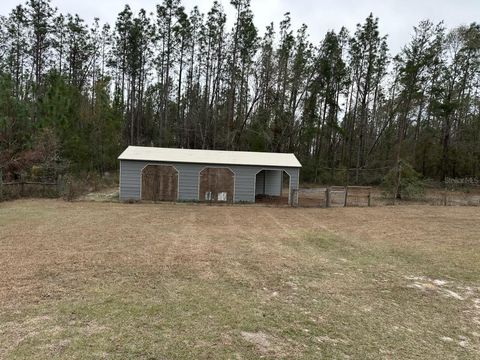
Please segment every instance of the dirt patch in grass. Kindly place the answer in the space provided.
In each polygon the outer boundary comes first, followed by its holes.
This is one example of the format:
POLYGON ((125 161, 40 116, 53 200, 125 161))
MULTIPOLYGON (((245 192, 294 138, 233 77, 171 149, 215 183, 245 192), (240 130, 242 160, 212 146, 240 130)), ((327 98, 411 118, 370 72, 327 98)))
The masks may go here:
POLYGON ((0 358, 290 358, 475 358, 480 356, 480 267, 479 208, 412 206, 373 208, 302 209, 249 206, 210 206, 187 204, 134 204, 83 202, 68 203, 54 200, 21 200, 0 204, 0 358))
POLYGON ((242 331, 241 336, 248 342, 256 346, 260 352, 264 353, 268 353, 270 351, 272 347, 271 340, 270 340, 268 335, 262 332, 258 332, 256 333, 242 331))
POLYGON ((78 200, 83 201, 109 202, 119 202, 119 192, 118 185, 117 187, 102 189, 104 190, 98 191, 90 192, 81 196, 80 196, 78 200))

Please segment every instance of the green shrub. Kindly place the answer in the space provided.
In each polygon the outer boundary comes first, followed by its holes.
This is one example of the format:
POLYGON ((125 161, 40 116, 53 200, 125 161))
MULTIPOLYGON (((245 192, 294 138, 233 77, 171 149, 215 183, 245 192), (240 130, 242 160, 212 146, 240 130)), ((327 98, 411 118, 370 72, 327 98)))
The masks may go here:
MULTIPOLYGON (((411 165, 402 161, 400 164, 400 181, 397 198, 404 199, 414 199, 423 198, 425 195, 425 185, 419 173, 415 171, 411 165)), ((387 196, 393 197, 395 194, 398 173, 396 168, 392 168, 385 176, 382 182, 382 186, 387 196)))

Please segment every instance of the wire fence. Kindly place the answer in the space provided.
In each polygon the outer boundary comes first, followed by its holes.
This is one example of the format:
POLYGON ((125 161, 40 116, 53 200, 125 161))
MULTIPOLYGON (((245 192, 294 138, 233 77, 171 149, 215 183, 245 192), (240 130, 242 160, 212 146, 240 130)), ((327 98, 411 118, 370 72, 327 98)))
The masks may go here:
POLYGON ((327 208, 336 207, 365 206, 372 206, 372 187, 360 186, 324 186, 326 187, 302 188, 299 190, 298 201, 298 206, 305 207, 323 207, 327 208))
POLYGON ((59 176, 54 180, 47 179, 45 178, 36 180, 32 180, 23 178, 12 181, 4 182, 0 176, 0 201, 15 199, 25 197, 42 197, 53 198, 61 196, 64 192, 66 186, 65 182, 61 176, 59 176))
POLYGON ((305 184, 298 192, 298 205, 308 207, 370 206, 405 204, 422 204, 452 206, 458 205, 469 206, 480 206, 480 179, 474 176, 459 178, 447 178, 443 181, 435 181, 418 177, 416 184, 410 184, 408 179, 402 186, 401 191, 390 188, 387 180, 391 180, 391 173, 394 169, 394 165, 386 162, 362 168, 334 168, 325 166, 317 167, 318 175, 318 182, 326 185, 312 184, 305 184))
POLYGON ((480 187, 447 188, 440 186, 428 186, 420 193, 395 199, 393 198, 392 194, 379 187, 349 186, 320 186, 300 188, 298 192, 298 206, 303 207, 362 207, 377 206, 400 205, 417 205, 454 206, 480 206, 480 187))

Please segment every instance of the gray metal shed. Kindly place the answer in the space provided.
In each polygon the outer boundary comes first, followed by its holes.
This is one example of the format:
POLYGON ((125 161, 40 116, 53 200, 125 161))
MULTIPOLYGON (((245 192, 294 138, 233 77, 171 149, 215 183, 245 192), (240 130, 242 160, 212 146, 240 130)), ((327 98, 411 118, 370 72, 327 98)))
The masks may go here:
POLYGON ((301 165, 294 154, 278 153, 206 150, 179 149, 151 147, 130 146, 119 156, 120 164, 120 200, 127 200, 208 201, 255 202, 256 196, 263 195, 278 197, 282 195, 283 179, 284 172, 289 176, 288 202, 292 203, 292 194, 298 194, 299 180, 299 172, 301 165))

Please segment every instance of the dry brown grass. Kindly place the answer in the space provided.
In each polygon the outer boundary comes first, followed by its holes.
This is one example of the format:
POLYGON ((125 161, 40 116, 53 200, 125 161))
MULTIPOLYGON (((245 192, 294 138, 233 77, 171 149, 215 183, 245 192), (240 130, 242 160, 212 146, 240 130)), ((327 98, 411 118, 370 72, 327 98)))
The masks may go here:
POLYGON ((480 356, 480 251, 479 224, 480 208, 412 206, 364 208, 299 209, 252 206, 211 206, 188 204, 166 205, 77 202, 71 203, 55 200, 23 200, 0 204, 0 358, 363 358, 403 359, 408 358, 475 358, 480 356))

